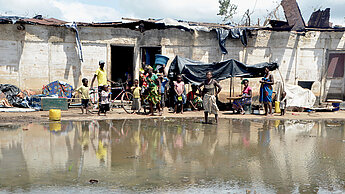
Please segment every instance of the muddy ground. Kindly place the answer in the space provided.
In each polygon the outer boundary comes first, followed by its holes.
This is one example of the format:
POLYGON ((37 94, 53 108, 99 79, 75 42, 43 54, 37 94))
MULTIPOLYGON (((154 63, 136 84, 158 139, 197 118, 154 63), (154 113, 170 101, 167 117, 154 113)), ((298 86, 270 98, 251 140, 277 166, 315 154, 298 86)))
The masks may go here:
MULTIPOLYGON (((282 119, 313 120, 326 119, 345 120, 345 111, 331 112, 314 112, 310 113, 304 112, 287 112, 285 116, 280 116, 280 114, 274 114, 271 118, 263 115, 244 115, 234 114, 230 111, 222 111, 218 114, 220 118, 250 119, 266 119, 273 120, 282 119)), ((70 109, 67 111, 62 111, 62 120, 82 121, 85 120, 105 120, 110 119, 114 120, 119 119, 136 119, 155 118, 159 118, 159 116, 150 116, 142 114, 141 115, 133 114, 129 114, 125 113, 122 109, 116 109, 107 113, 107 116, 99 116, 96 114, 81 114, 80 109, 70 109)), ((8 113, 0 112, 0 123, 18 123, 43 122, 49 120, 49 111, 36 111, 38 112, 18 113, 8 113)), ((202 111, 186 112, 183 114, 174 114, 165 109, 162 117, 169 118, 202 118, 204 114, 202 111)))

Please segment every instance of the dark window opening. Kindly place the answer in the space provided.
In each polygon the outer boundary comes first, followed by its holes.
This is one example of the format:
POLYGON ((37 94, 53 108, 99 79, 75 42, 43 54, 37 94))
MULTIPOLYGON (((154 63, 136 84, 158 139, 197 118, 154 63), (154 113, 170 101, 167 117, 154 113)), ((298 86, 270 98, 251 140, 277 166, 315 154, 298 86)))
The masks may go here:
POLYGON ((328 65, 327 74, 327 78, 342 78, 344 75, 345 56, 345 53, 330 53, 328 59, 328 65))
POLYGON ((315 81, 298 81, 298 85, 302 87, 303 88, 311 90, 312 86, 314 82, 315 81))
POLYGON ((146 67, 144 66, 147 65, 153 66, 155 62, 155 55, 157 54, 161 54, 161 47, 142 47, 141 50, 141 55, 142 67, 146 67))
MULTIPOLYGON (((132 85, 133 75, 133 65, 134 51, 134 47, 128 46, 111 46, 111 77, 112 81, 124 83, 124 82, 128 81, 127 89, 132 85)), ((114 99, 121 91, 120 89, 112 89, 112 99, 114 99)), ((117 86, 112 84, 112 88, 116 88, 117 86)))

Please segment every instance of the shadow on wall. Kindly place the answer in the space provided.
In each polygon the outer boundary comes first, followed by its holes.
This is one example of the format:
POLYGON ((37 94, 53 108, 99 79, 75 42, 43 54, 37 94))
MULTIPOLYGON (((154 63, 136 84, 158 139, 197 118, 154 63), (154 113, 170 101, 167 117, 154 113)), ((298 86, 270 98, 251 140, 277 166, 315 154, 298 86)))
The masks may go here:
POLYGON ((70 71, 72 70, 74 88, 78 87, 79 85, 81 73, 81 62, 80 62, 76 46, 75 43, 73 47, 67 44, 63 44, 63 49, 66 55, 66 65, 65 69, 64 78, 65 80, 69 80, 70 71))
MULTIPOLYGON (((292 74, 295 67, 294 65, 295 63, 295 58, 297 53, 297 49, 300 38, 300 35, 297 35, 289 33, 289 36, 288 36, 284 38, 279 38, 272 36, 272 33, 276 33, 271 31, 271 35, 269 39, 268 42, 267 46, 270 47, 270 54, 266 53, 265 55, 269 55, 270 57, 269 61, 271 62, 275 61, 276 62, 280 65, 280 69, 286 69, 285 80, 283 81, 287 81, 290 80, 292 74), (287 62, 286 63, 283 59, 287 52, 287 49, 292 49, 292 52, 287 62), (279 53, 275 53, 275 50, 271 48, 272 46, 270 45, 279 45, 278 48, 280 48, 280 55, 279 53), (293 41, 292 47, 288 47, 289 39, 290 41, 291 36, 296 36, 292 38, 294 38, 294 43, 293 41)), ((293 77, 293 82, 295 79, 295 77, 293 77)), ((279 35, 278 33, 275 35, 279 35)))
POLYGON ((20 41, 0 41, 1 46, 0 47, 2 49, 4 49, 4 52, 0 52, 0 66, 5 66, 8 73, 8 74, 12 74, 13 72, 17 72, 19 71, 19 67, 20 61, 23 51, 23 43, 20 41))
POLYGON ((343 87, 343 78, 339 79, 326 79, 326 83, 324 87, 325 93, 323 100, 326 101, 328 99, 337 99, 344 100, 344 95, 341 91, 343 87))

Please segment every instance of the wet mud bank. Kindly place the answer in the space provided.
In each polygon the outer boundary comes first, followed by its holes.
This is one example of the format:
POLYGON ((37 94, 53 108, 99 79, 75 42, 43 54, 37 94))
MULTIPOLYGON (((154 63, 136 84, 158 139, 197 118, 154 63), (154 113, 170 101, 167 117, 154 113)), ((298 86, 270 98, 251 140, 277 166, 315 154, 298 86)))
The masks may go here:
MULTIPOLYGON (((67 111, 62 111, 62 121, 82 121, 105 120, 112 120, 135 119, 142 119, 163 118, 161 119, 170 118, 203 118, 204 114, 202 111, 192 112, 186 112, 183 114, 174 114, 169 112, 165 109, 163 116, 150 116, 142 114, 137 115, 135 114, 128 114, 124 113, 122 109, 120 110, 115 109, 115 110, 108 113, 107 116, 99 116, 96 114, 88 114, 90 115, 80 114, 80 109, 71 109, 67 111)), ((297 113, 289 112, 283 117, 276 113, 273 117, 267 117, 263 115, 246 115, 232 114, 232 112, 221 111, 219 114, 220 118, 230 119, 259 120, 325 120, 329 119, 334 120, 345 120, 345 111, 333 112, 327 112, 305 113, 306 112, 297 113)), ((0 124, 26 123, 30 123, 45 122, 49 121, 49 111, 38 111, 40 112, 20 113, 6 113, 0 112, 0 124)))

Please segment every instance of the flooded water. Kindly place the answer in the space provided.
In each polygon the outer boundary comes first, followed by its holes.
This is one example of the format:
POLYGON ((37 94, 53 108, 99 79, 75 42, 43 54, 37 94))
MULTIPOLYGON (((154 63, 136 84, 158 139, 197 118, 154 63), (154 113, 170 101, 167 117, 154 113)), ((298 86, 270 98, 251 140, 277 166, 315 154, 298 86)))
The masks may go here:
POLYGON ((98 193, 112 192, 123 193, 141 192, 146 193, 304 193, 345 193, 345 143, 344 122, 334 121, 313 121, 221 120, 218 125, 203 125, 199 119, 147 119, 145 120, 130 120, 48 123, 34 123, 22 125, 12 125, 0 126, 0 192, 65 193, 87 192, 98 193))

